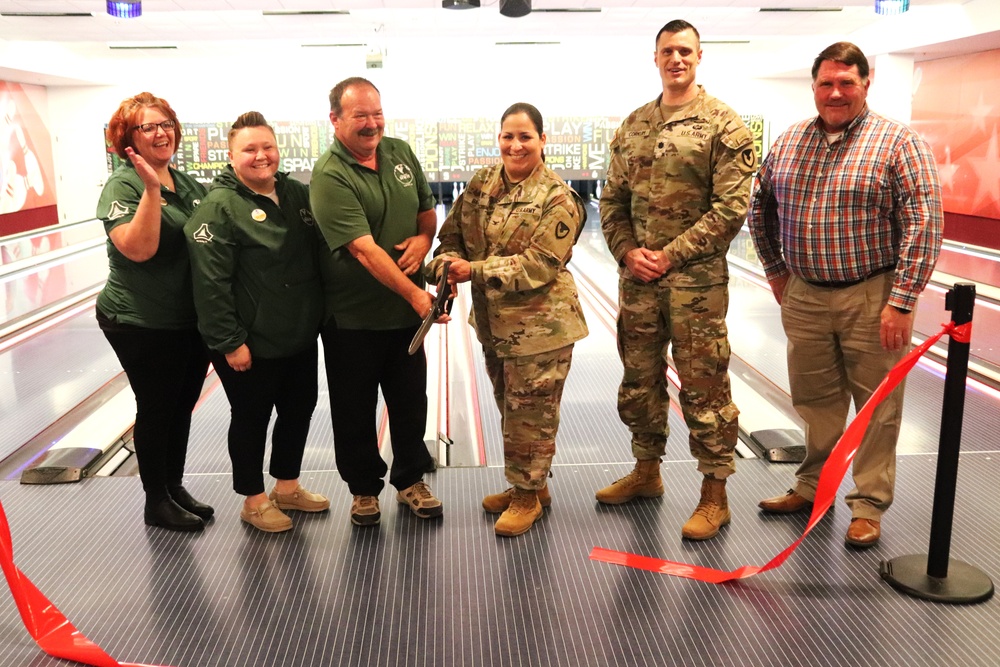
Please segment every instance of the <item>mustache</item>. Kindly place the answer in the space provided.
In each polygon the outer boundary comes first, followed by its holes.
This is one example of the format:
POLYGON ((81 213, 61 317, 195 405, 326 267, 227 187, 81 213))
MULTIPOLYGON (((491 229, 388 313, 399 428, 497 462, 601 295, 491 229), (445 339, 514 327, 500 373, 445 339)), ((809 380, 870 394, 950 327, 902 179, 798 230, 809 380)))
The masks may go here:
POLYGON ((362 136, 371 137, 379 135, 379 130, 371 128, 366 128, 359 131, 359 134, 362 136))

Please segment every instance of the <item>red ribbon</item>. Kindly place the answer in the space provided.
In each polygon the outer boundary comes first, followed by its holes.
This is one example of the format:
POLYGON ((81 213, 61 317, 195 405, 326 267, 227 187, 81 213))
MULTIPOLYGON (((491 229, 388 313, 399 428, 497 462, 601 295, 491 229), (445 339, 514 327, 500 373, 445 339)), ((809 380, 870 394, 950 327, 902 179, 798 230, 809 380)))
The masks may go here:
POLYGON ((763 566, 743 566, 731 571, 726 571, 595 547, 590 554, 590 559, 716 584, 747 578, 778 567, 789 557, 824 516, 835 500, 838 489, 855 455, 875 409, 901 382, 923 354, 945 334, 949 334, 956 342, 967 342, 971 337, 971 322, 958 326, 953 323, 944 324, 942 330, 908 353, 892 368, 835 445, 821 471, 811 515, 804 531, 797 540, 763 566))
POLYGON ((43 651, 52 656, 98 667, 152 667, 148 665, 118 662, 76 629, 67 619, 34 585, 14 564, 12 540, 8 522, 3 507, 0 502, 0 564, 27 631, 43 651))
POLYGON ((971 340, 972 323, 971 321, 961 325, 954 325, 954 323, 942 324, 946 331, 954 341, 961 343, 969 344, 971 340))

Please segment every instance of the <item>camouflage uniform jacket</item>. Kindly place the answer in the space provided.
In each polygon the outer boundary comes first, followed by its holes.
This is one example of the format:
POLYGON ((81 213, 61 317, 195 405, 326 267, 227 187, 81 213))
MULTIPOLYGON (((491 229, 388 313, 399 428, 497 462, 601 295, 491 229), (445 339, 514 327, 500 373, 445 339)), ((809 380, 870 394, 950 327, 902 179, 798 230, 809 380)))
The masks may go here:
POLYGON ((470 320, 483 347, 501 357, 527 356, 558 349, 585 337, 588 332, 572 275, 565 269, 585 216, 581 200, 556 173, 544 165, 539 165, 530 176, 507 191, 502 174, 502 164, 480 169, 455 202, 439 233, 440 244, 428 269, 430 275, 437 274, 445 257, 458 257, 470 261, 473 308, 470 320))
POLYGON ((611 158, 600 204, 602 230, 623 277, 632 278, 623 261, 626 253, 638 247, 663 251, 672 266, 660 283, 670 287, 702 287, 729 282, 726 252, 745 219, 756 157, 752 135, 735 111, 700 88, 697 98, 664 118, 658 98, 634 111, 621 125, 611 143, 611 158))

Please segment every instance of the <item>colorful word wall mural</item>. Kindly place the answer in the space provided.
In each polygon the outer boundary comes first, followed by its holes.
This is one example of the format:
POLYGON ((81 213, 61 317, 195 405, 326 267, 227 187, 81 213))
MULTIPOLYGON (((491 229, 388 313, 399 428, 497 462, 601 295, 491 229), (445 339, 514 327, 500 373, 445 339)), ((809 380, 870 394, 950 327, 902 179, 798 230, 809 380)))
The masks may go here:
MULTIPOLYGON (((437 120, 386 120, 385 134, 408 142, 419 159, 429 182, 466 182, 482 167, 500 163, 501 159, 497 139, 499 128, 496 119, 465 118, 437 120)), ((609 145, 622 119, 606 117, 554 117, 547 119, 544 129, 547 139, 544 151, 546 163, 566 180, 580 179, 596 180, 605 178, 609 155, 609 145)), ((202 123, 183 123, 176 160, 178 168, 208 184, 227 164, 227 134, 231 124, 222 122, 202 123)), ((333 127, 327 119, 320 121, 280 121, 272 123, 282 161, 281 169, 306 182, 317 159, 328 149, 333 138, 333 127)), ((743 116, 753 132, 759 158, 764 144, 764 124, 762 116, 743 116)), ((109 171, 121 162, 109 146, 108 161, 109 171)))

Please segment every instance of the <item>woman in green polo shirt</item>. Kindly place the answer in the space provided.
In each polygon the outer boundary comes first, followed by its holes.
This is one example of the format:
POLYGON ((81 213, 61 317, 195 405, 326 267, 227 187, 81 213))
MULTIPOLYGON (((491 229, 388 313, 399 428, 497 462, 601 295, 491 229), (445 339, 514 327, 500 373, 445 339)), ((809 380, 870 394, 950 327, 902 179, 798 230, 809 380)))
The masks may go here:
POLYGON ((214 181, 211 190, 185 228, 193 270, 195 299, 199 326, 231 406, 228 446, 233 468, 233 489, 245 497, 240 519, 267 533, 292 529, 292 521, 282 510, 317 512, 329 509, 329 499, 301 488, 298 480, 312 413, 317 402, 318 338, 323 312, 323 292, 318 265, 318 241, 306 186, 278 170, 280 160, 274 131, 259 112, 247 112, 237 119, 228 135, 230 164, 214 181), (268 427, 273 409, 277 414, 273 430, 269 472, 276 481, 273 491, 266 496, 262 471, 268 427))
POLYGON ((133 436, 140 476, 145 493, 145 524, 180 531, 199 531, 213 514, 213 508, 194 499, 182 485, 192 412, 201 392, 208 366, 207 351, 197 331, 188 255, 182 229, 207 190, 190 176, 169 166, 177 147, 182 128, 168 102, 145 91, 122 102, 108 123, 107 140, 124 162, 108 179, 97 206, 97 216, 103 220, 108 237, 109 277, 97 300, 97 319, 104 334, 117 354, 135 395, 137 408, 133 436))

